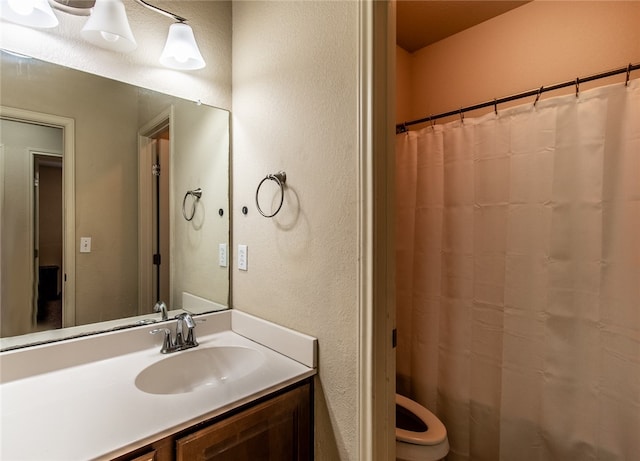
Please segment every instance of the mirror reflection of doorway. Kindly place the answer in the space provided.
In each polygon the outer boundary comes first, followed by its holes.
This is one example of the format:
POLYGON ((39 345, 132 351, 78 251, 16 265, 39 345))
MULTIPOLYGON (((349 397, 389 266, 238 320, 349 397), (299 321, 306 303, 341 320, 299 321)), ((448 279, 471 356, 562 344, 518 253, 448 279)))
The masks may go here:
POLYGON ((63 231, 63 160, 61 155, 48 153, 32 152, 33 178, 33 204, 34 254, 34 274, 35 278, 33 299, 35 317, 34 321, 38 330, 62 328, 62 293, 63 231))
POLYGON ((171 263, 170 259, 171 225, 170 205, 171 149, 170 130, 171 111, 166 111, 156 117, 139 131, 139 227, 138 231, 139 267, 139 301, 138 314, 147 314, 153 312, 153 306, 158 302, 164 302, 171 310, 171 263))
POLYGON ((169 248, 170 244, 169 233, 169 158, 170 152, 169 127, 167 126, 154 137, 153 147, 154 167, 154 178, 152 182, 153 220, 154 224, 152 232, 153 248, 154 255, 153 260, 153 292, 155 297, 154 302, 164 301, 169 305, 170 295, 170 253, 169 248))
POLYGON ((0 226, 1 230, 1 287, 0 301, 1 333, 2 337, 14 336, 63 326, 63 277, 67 264, 63 264, 63 255, 65 251, 63 201, 63 189, 65 184, 63 174, 64 128, 29 121, 3 118, 0 122, 1 143, 3 147, 0 183, 2 199, 0 226))

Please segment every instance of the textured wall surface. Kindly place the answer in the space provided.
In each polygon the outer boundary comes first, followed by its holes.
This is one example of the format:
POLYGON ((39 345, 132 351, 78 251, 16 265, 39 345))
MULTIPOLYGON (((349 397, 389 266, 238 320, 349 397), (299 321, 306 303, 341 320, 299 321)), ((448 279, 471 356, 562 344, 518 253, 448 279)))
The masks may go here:
MULTIPOLYGON (((233 7, 233 231, 234 244, 248 244, 248 271, 239 271, 235 262, 232 272, 232 297, 234 307, 319 338, 319 376, 316 389, 316 455, 318 460, 357 459, 357 346, 358 342, 357 271, 358 266, 357 205, 357 150, 358 6, 356 2, 234 2, 233 7), (263 176, 285 169, 287 176, 287 187, 282 211, 272 220, 260 216, 255 207, 255 189, 263 176), (250 209, 246 217, 239 212, 244 205, 250 209)), ((280 203, 276 190, 270 184, 263 186, 260 196, 262 206, 270 212, 272 200, 280 203)))

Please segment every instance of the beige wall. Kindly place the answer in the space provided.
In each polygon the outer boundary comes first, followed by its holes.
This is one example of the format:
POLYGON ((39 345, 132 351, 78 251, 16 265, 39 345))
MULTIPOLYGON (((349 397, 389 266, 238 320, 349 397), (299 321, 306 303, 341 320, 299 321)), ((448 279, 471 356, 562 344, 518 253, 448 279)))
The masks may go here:
MULTIPOLYGON (((248 244, 248 271, 239 271, 235 261, 232 273, 232 298, 234 307, 317 337, 319 341, 319 376, 316 382, 316 460, 357 460, 358 411, 358 325, 357 284, 358 254, 357 156, 358 2, 233 2, 233 244, 248 244), (279 170, 286 170, 287 186, 283 210, 273 220, 260 216, 255 206, 255 189, 263 177, 279 170), (246 205, 250 212, 245 216, 239 212, 246 205)), ((260 202, 268 204, 274 190, 266 188, 260 202)))
MULTIPOLYGON (((536 0, 530 3, 413 53, 410 57, 411 88, 410 119, 416 119, 466 106, 568 80, 640 62, 640 1, 546 1, 536 0)), ((624 81, 624 75, 610 79, 581 85, 583 89, 610 82, 624 81)), ((561 93, 544 93, 543 98, 561 93)), ((403 54, 399 53, 399 66, 407 64, 400 61, 403 54)), ((534 101, 520 100, 517 104, 534 101)), ((398 85, 406 85, 399 78, 398 85)), ((398 89, 399 96, 406 90, 398 89)))

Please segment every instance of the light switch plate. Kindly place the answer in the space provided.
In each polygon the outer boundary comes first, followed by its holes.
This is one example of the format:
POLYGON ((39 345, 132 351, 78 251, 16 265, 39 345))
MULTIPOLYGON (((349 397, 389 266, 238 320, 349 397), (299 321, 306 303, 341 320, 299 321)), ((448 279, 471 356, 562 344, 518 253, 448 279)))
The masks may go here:
POLYGON ((227 244, 225 243, 220 243, 219 246, 219 266, 222 267, 227 267, 227 244))
POLYGON ((248 249, 247 245, 238 245, 238 269, 240 270, 247 271, 248 269, 248 249))
POLYGON ((91 237, 81 237, 80 240, 80 253, 90 253, 91 251, 91 237))

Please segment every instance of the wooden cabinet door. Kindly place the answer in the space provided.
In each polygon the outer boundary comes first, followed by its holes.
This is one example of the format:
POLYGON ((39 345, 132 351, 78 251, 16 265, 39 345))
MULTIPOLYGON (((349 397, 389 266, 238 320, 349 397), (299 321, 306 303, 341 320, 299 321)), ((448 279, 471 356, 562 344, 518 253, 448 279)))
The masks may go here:
POLYGON ((257 405, 176 441, 177 461, 307 461, 312 459, 312 427, 310 407, 310 385, 308 384, 257 405))

